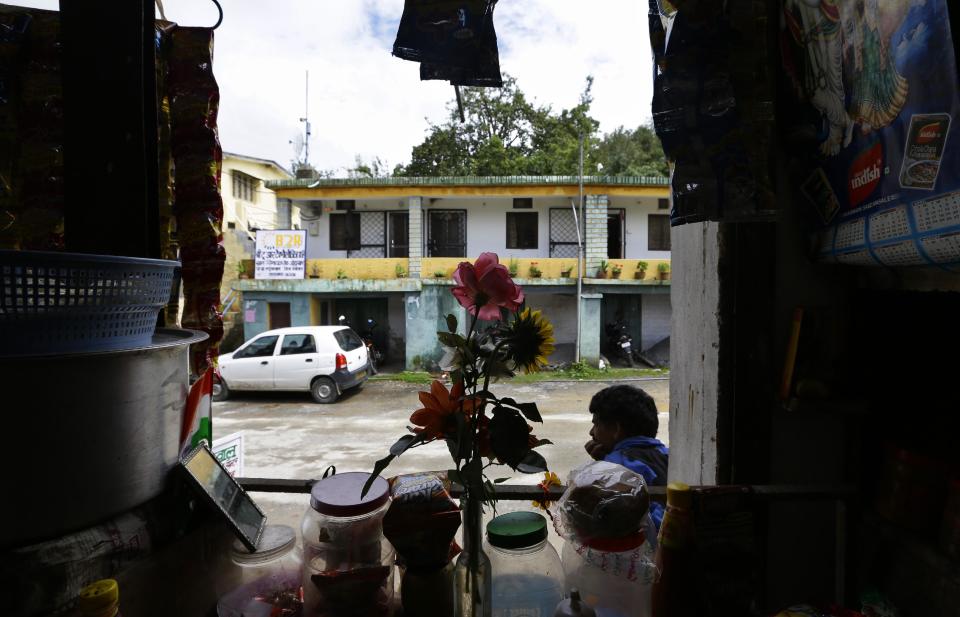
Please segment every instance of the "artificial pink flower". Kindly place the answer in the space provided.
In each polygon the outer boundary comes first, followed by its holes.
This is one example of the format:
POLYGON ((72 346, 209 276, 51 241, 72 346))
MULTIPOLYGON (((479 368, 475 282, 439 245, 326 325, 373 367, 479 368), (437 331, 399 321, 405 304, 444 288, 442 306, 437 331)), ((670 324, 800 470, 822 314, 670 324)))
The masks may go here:
POLYGON ((524 299, 524 292, 511 278, 507 267, 500 264, 497 254, 487 252, 480 255, 474 264, 462 261, 452 276, 457 284, 451 291, 464 308, 472 315, 484 320, 492 321, 500 318, 499 308, 503 307, 512 312, 517 312, 524 299))

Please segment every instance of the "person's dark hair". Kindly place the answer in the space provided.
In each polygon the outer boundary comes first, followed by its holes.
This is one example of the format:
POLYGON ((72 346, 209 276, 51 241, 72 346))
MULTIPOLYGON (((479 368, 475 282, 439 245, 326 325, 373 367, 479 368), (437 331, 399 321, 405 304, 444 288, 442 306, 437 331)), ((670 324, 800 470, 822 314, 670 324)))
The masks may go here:
POLYGON ((599 391, 592 398, 588 409, 600 421, 608 424, 619 423, 626 436, 631 437, 638 436, 655 437, 658 431, 659 423, 655 402, 651 396, 641 389, 630 385, 614 385, 599 391))

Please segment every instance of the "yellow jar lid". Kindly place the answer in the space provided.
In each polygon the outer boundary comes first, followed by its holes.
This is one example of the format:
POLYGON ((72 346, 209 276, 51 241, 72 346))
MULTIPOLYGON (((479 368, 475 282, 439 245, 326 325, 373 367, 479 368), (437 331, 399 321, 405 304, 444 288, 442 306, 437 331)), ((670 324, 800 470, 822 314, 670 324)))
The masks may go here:
POLYGON ((672 506, 678 508, 689 509, 692 504, 692 493, 689 485, 679 482, 672 482, 667 484, 667 502, 668 506, 672 506))
POLYGON ((82 615, 95 615, 103 613, 111 608, 117 606, 119 599, 118 583, 112 579, 104 579, 95 582, 83 588, 79 595, 78 607, 82 615))

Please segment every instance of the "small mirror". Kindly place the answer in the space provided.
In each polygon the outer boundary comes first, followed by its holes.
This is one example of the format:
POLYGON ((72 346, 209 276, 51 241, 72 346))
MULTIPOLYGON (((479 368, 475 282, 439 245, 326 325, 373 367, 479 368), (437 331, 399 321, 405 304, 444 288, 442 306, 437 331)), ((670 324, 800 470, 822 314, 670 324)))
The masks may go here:
POLYGON ((224 516, 237 536, 251 552, 255 551, 266 523, 266 516, 239 484, 227 471, 208 448, 206 443, 202 443, 182 458, 180 463, 194 484, 201 492, 224 516))

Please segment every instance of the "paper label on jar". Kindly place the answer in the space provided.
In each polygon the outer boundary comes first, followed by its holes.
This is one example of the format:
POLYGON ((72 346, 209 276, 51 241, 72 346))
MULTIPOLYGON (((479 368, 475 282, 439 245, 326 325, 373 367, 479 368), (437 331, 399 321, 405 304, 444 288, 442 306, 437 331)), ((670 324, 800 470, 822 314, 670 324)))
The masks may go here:
POLYGON ((930 190, 934 190, 951 122, 951 116, 947 113, 936 114, 914 114, 911 119, 904 151, 900 175, 900 187, 930 190))

